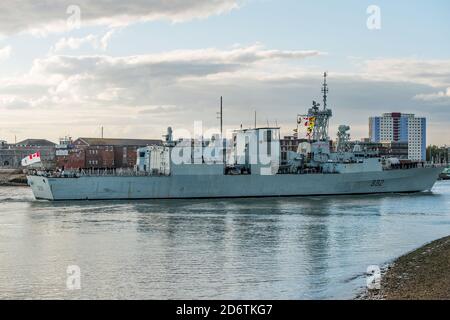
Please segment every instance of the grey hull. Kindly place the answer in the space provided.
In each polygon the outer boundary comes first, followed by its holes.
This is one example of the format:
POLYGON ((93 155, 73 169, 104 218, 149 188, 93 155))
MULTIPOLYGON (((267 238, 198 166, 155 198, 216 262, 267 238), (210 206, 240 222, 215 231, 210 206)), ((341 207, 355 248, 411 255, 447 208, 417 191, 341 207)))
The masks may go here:
POLYGON ((39 176, 28 176, 28 182, 31 187, 36 198, 50 200, 103 200, 128 199, 213 198, 242 197, 269 197, 292 196, 360 194, 430 191, 442 170, 441 168, 415 168, 415 169, 374 172, 338 174, 314 174, 259 176, 255 175, 238 175, 234 176, 226 175, 213 176, 203 175, 145 176, 140 177, 136 176, 85 176, 77 178, 50 178, 39 176))

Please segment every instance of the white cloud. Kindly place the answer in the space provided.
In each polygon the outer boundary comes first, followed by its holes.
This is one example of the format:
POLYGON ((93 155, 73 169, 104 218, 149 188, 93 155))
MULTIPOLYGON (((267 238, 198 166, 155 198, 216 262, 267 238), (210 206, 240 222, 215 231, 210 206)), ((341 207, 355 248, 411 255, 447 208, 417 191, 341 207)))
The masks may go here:
MULTIPOLYGON (((100 119, 106 124, 108 118, 115 123, 115 117, 126 114, 130 119, 130 126, 135 116, 137 122, 144 118, 148 127, 150 118, 158 117, 157 125, 165 126, 175 121, 186 121, 200 116, 207 100, 206 95, 219 94, 216 89, 203 92, 199 97, 195 97, 197 90, 189 90, 190 86, 197 86, 197 81, 201 82, 198 89, 214 83, 219 84, 221 76, 228 86, 231 73, 243 81, 245 76, 256 77, 265 72, 271 73, 272 69, 278 72, 286 69, 285 64, 320 55, 319 51, 296 51, 268 50, 259 45, 244 47, 237 47, 227 50, 221 50, 213 48, 196 50, 181 50, 155 54, 119 57, 113 57, 105 55, 77 56, 50 55, 44 58, 35 60, 29 73, 21 76, 0 79, 0 109, 8 109, 8 115, 16 114, 24 119, 22 112, 26 110, 36 115, 33 121, 38 118, 45 123, 52 119, 58 123, 47 127, 48 131, 70 126, 77 118, 80 122, 77 128, 91 123, 86 118, 100 119), (183 116, 167 118, 176 112, 183 116), (208 78, 215 75, 217 79, 212 81, 208 78), (66 113, 72 114, 67 118, 66 113)), ((65 42, 68 46, 77 47, 80 43, 65 42)), ((117 128, 119 134, 122 128, 117 128)))
POLYGON ((450 86, 450 60, 424 60, 418 59, 407 58, 403 59, 375 59, 366 61, 365 66, 365 71, 364 76, 369 79, 385 81, 406 82, 418 83, 435 87, 445 87, 450 86))
POLYGON ((404 59, 376 59, 366 61, 364 65, 364 72, 362 75, 364 79, 370 80, 400 83, 412 83, 426 86, 432 93, 416 93, 411 97, 413 100, 436 104, 450 104, 450 60, 426 60, 420 59, 406 58, 404 59))
POLYGON ((120 57, 112 57, 104 55, 80 56, 70 56, 54 55, 41 59, 35 59, 31 73, 36 74, 48 74, 62 76, 71 76, 75 74, 92 74, 98 76, 107 76, 111 79, 122 78, 129 73, 135 78, 138 74, 144 78, 157 80, 187 76, 203 76, 225 72, 233 72, 239 69, 245 69, 259 62, 269 61, 298 60, 321 55, 320 51, 296 51, 266 50, 260 45, 236 48, 222 51, 214 48, 195 50, 180 50, 163 53, 120 57))
MULTIPOLYGON (((0 122, 8 130, 24 126, 32 133, 42 127, 54 139, 67 133, 68 127, 74 136, 94 134, 101 123, 117 136, 159 137, 168 125, 187 128, 195 120, 204 120, 207 127, 216 125, 217 99, 222 94, 225 98, 225 124, 230 128, 251 125, 253 121, 253 111, 258 110, 259 123, 277 123, 283 127, 284 133, 289 133, 295 125, 295 115, 306 110, 313 99, 320 100, 321 70, 316 67, 308 67, 308 61, 314 57, 321 57, 323 53, 313 50, 268 50, 261 45, 245 46, 235 46, 227 50, 213 48, 194 50, 178 50, 156 54, 116 57, 105 55, 76 56, 52 55, 35 60, 29 74, 0 80, 0 109, 8 109, 9 121, 0 122)), ((430 66, 427 73, 418 73, 418 63, 396 65, 390 60, 386 62, 387 69, 379 59, 376 65, 367 62, 361 69, 361 73, 330 73, 330 89, 329 104, 336 111, 331 123, 331 137, 335 134, 334 128, 340 124, 351 124, 352 136, 356 138, 367 136, 367 120, 369 116, 391 111, 413 112, 429 117, 430 123, 435 123, 430 130, 430 137, 435 132, 441 132, 449 118, 447 110, 436 108, 432 102, 412 98, 421 93, 432 93, 442 89, 436 85, 445 83, 447 75, 434 66, 438 64, 446 65, 448 61, 422 61, 423 65, 430 66), (445 124, 436 124, 438 120, 445 124)))
POLYGON ((89 44, 95 48, 98 47, 98 37, 94 35, 90 34, 88 36, 81 38, 76 38, 72 37, 66 38, 65 37, 60 39, 54 46, 54 51, 57 52, 67 49, 69 49, 73 50, 78 49, 85 44, 89 44))
POLYGON ((15 109, 28 108, 30 105, 30 101, 27 101, 17 96, 4 95, 0 97, 0 105, 2 106, 6 109, 15 109))
POLYGON ((440 91, 436 93, 426 94, 419 94, 414 97, 416 100, 429 101, 435 101, 440 102, 445 101, 450 102, 450 87, 444 91, 440 91))
POLYGON ((73 50, 80 49, 84 45, 90 45, 94 49, 101 49, 104 51, 106 50, 112 37, 116 31, 115 29, 111 29, 102 36, 90 34, 84 37, 79 38, 73 37, 66 38, 66 37, 61 38, 55 45, 51 48, 50 53, 55 53, 63 51, 68 49, 73 50))
POLYGON ((10 56, 12 51, 12 47, 10 46, 5 46, 7 47, 0 48, 0 61, 7 60, 10 56))
POLYGON ((67 14, 67 8, 72 5, 77 5, 81 11, 81 26, 103 25, 112 26, 123 26, 131 23, 155 20, 167 20, 173 22, 180 22, 198 18, 203 18, 213 15, 226 13, 238 7, 238 0, 141 0, 133 1, 111 0, 79 0, 75 1, 69 0, 42 0, 38 1, 32 0, 23 0, 19 1, 9 0, 0 1, 0 34, 9 35, 22 32, 31 32, 37 34, 44 34, 50 32, 67 31, 69 27, 67 22, 71 14, 67 14))
MULTIPOLYGON (((112 57, 104 55, 84 56, 73 56, 51 55, 42 59, 36 59, 28 75, 11 79, 4 79, 1 83, 0 94, 9 95, 14 94, 29 102, 30 106, 38 107, 42 106, 47 108, 53 106, 61 108, 84 104, 103 106, 119 105, 123 107, 132 107, 148 105, 153 96, 160 88, 187 84, 196 80, 213 76, 228 78, 230 74, 247 73, 256 76, 265 69, 275 65, 281 68, 284 61, 293 61, 320 55, 319 51, 296 51, 266 50, 260 45, 245 47, 240 47, 222 51, 214 48, 199 50, 182 50, 156 54, 120 57, 112 57)), ((80 39, 63 39, 55 45, 55 50, 61 50, 65 48, 75 49, 86 43, 96 43, 99 37, 91 36, 80 39)))
POLYGON ((111 29, 102 37, 101 37, 100 41, 100 45, 103 50, 106 50, 112 37, 116 31, 115 29, 111 29))

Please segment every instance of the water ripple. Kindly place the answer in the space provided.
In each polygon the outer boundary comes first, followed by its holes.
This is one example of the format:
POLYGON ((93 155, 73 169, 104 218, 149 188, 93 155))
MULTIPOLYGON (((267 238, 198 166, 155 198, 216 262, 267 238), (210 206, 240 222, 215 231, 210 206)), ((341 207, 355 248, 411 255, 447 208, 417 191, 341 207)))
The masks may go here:
POLYGON ((367 265, 382 264, 427 242, 448 234, 450 219, 450 182, 438 182, 431 193, 356 196, 249 199, 122 201, 50 202, 34 200, 28 188, 0 187, 0 298, 41 299, 84 299, 89 298, 168 299, 271 299, 352 298, 364 284, 367 265), (67 265, 80 265, 82 276, 82 289, 77 291, 66 290, 67 265))

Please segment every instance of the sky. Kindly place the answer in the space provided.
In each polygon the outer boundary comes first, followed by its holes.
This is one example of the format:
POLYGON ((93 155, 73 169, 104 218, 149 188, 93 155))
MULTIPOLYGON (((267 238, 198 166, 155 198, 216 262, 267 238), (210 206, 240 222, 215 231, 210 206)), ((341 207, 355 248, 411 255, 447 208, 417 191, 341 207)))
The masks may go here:
POLYGON ((411 1, 364 0, 322 1, 288 0, 142 0, 130 1, 108 0, 3 0, 0 4, 0 139, 12 142, 30 138, 45 138, 55 141, 64 136, 81 137, 99 137, 103 125, 105 137, 140 138, 161 138, 169 125, 177 132, 194 130, 194 121, 202 121, 205 131, 219 126, 218 116, 220 95, 224 98, 224 129, 253 126, 255 110, 258 124, 282 126, 282 134, 289 135, 296 126, 296 115, 305 113, 314 100, 321 102, 322 73, 327 70, 329 88, 328 105, 333 111, 330 127, 330 138, 335 138, 337 127, 342 124, 350 125, 353 140, 368 137, 368 118, 387 112, 415 113, 428 119, 428 144, 450 145, 450 4, 449 0, 411 1))

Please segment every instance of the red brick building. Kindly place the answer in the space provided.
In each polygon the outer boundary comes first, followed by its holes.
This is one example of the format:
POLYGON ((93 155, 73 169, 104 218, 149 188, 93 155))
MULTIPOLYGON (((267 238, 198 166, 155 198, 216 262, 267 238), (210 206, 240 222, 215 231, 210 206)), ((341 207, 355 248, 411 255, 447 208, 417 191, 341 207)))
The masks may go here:
POLYGON ((282 162, 287 160, 287 155, 288 151, 297 152, 297 151, 299 144, 309 140, 303 139, 297 139, 296 137, 292 136, 286 136, 282 139, 280 139, 281 158, 282 162))
POLYGON ((125 139, 83 138, 79 138, 69 144, 66 149, 62 148, 57 156, 57 167, 67 169, 77 169, 81 168, 85 169, 122 168, 132 168, 136 163, 138 148, 153 145, 162 145, 162 140, 125 139))

